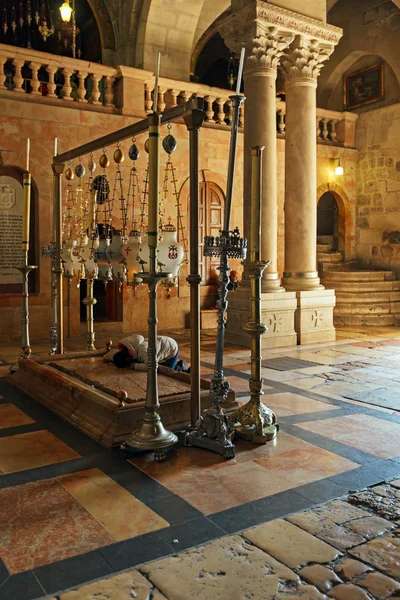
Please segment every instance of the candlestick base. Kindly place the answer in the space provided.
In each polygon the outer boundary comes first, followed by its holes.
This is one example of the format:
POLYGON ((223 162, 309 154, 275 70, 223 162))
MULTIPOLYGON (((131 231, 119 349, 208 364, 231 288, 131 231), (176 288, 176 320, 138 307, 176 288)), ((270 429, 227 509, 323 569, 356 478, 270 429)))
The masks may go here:
POLYGON ((227 417, 224 411, 220 408, 211 408, 206 410, 196 423, 195 429, 187 431, 185 435, 185 446, 191 446, 203 448, 220 454, 226 459, 235 458, 235 447, 232 440, 235 434, 235 430, 229 426, 227 417))

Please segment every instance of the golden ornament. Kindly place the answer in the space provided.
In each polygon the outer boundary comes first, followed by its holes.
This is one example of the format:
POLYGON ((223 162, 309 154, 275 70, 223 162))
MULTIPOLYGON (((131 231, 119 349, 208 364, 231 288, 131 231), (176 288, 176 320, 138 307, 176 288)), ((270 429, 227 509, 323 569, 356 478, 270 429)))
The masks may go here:
POLYGON ((144 146, 144 150, 145 148, 146 153, 149 153, 149 138, 148 138, 145 143, 144 146))
POLYGON ((120 148, 117 148, 114 153, 113 158, 115 162, 115 163, 120 164, 123 162, 125 157, 124 154, 120 148))
POLYGON ((106 154, 102 154, 100 157, 99 162, 100 167, 104 169, 109 167, 110 163, 108 156, 106 154))
POLYGON ((67 168, 67 170, 65 172, 65 179, 69 181, 73 180, 75 175, 74 174, 73 170, 71 168, 67 168))

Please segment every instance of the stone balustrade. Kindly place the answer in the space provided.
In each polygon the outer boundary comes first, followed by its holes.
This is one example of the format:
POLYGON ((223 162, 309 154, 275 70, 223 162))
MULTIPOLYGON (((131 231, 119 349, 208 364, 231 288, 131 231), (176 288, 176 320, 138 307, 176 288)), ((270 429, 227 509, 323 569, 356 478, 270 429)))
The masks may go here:
MULTIPOLYGON (((35 102, 67 102, 80 108, 112 112, 142 118, 152 109, 154 93, 155 78, 152 72, 125 66, 113 67, 7 45, 0 44, 0 62, 5 78, 0 80, 0 93, 26 94, 35 102)), ((159 79, 158 108, 159 112, 186 102, 193 96, 205 99, 206 125, 229 128, 232 122, 232 112, 231 91, 192 82, 185 82, 162 77, 159 79)), ((354 147, 356 114, 348 112, 341 112, 317 109, 316 136, 319 143, 354 147)), ((285 102, 277 98, 276 109, 276 130, 279 137, 285 137, 285 102)), ((240 113, 239 126, 243 127, 245 103, 242 103, 240 113)))

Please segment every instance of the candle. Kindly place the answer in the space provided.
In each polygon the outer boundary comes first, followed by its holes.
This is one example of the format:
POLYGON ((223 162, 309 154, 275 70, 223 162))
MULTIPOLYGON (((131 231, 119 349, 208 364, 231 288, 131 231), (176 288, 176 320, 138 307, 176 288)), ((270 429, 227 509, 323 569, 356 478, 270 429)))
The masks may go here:
POLYGON ((240 92, 242 77, 244 62, 245 53, 245 49, 244 47, 241 49, 241 53, 239 67, 237 80, 236 95, 240 95, 240 92))
POLYGON ((252 261, 260 259, 261 246, 261 205, 262 183, 262 154, 265 146, 256 146, 251 147, 252 161, 252 184, 251 207, 251 236, 250 241, 251 259, 252 261))
POLYGON ((153 108, 153 112, 157 113, 158 111, 158 85, 160 69, 160 56, 161 58, 160 52, 158 52, 157 61, 157 65, 155 82, 154 97, 153 108))
POLYGON ((30 149, 30 138, 27 138, 27 148, 26 165, 26 171, 29 172, 29 167, 30 149))
POLYGON ((31 190, 31 176, 29 172, 25 172, 23 176, 23 187, 24 191, 23 210, 22 237, 22 248, 26 253, 29 248, 29 239, 30 217, 31 190))
POLYGON ((58 138, 56 137, 54 141, 54 156, 57 156, 58 152, 58 138))

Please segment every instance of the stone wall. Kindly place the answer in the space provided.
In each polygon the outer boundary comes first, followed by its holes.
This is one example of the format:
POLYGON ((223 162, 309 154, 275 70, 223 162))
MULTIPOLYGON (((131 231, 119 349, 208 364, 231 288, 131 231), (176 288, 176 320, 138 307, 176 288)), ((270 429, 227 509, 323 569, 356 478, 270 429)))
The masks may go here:
POLYGON ((356 144, 359 151, 359 158, 357 166, 357 212, 356 223, 357 229, 356 246, 357 258, 364 266, 376 269, 390 269, 400 274, 400 103, 359 116, 356 132, 356 144))

